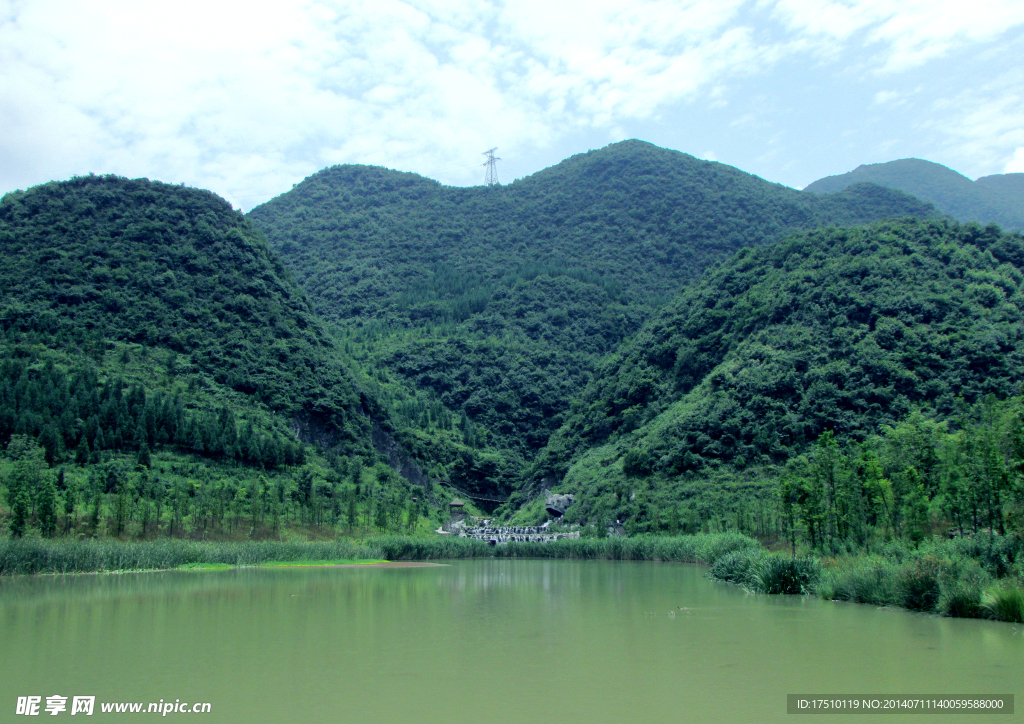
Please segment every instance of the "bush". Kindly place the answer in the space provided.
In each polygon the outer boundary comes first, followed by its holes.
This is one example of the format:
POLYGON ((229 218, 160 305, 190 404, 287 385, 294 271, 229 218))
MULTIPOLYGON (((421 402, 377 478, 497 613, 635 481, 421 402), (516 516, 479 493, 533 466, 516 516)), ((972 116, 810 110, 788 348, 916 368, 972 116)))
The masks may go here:
POLYGON ((715 579, 747 586, 752 585, 754 568, 765 555, 763 551, 750 549, 731 552, 719 558, 713 563, 709 572, 709 576, 715 579))
POLYGON ((947 567, 940 579, 940 595, 938 603, 938 611, 943 615, 954 617, 973 618, 984 618, 985 612, 981 605, 983 590, 990 577, 977 561, 962 558, 947 561, 947 567))
POLYGON ((981 618, 983 613, 982 602, 982 588, 974 582, 962 581, 956 581, 942 587, 938 603, 938 611, 946 616, 968 618, 981 618))
POLYGON ((1005 583, 987 590, 983 598, 982 607, 990 616, 998 620, 1015 623, 1024 623, 1024 590, 1020 586, 1005 583))
POLYGON ((821 569, 817 560, 806 558, 792 559, 780 556, 771 555, 763 557, 754 563, 749 574, 749 587, 758 592, 772 594, 802 594, 807 592, 819 578, 821 569))
POLYGON ((908 566, 901 568, 897 574, 895 583, 896 603, 901 606, 910 610, 932 612, 937 610, 941 593, 940 580, 942 564, 938 559, 928 556, 914 561, 908 566))
POLYGON ((155 569, 165 569, 193 563, 226 563, 232 565, 252 565, 269 561, 361 559, 411 560, 452 559, 480 557, 646 560, 711 563, 735 551, 757 551, 759 545, 752 539, 736 532, 673 537, 640 536, 633 538, 613 538, 562 540, 546 543, 524 542, 493 546, 485 542, 466 538, 385 536, 359 543, 344 539, 326 542, 288 541, 255 541, 239 543, 203 542, 175 539, 140 542, 124 542, 113 540, 48 540, 36 538, 0 539, 0 575, 155 569))
POLYGON ((895 566, 880 558, 870 557, 851 566, 828 569, 823 572, 814 587, 815 593, 821 597, 831 600, 838 600, 879 605, 888 605, 894 602, 893 582, 895 566))

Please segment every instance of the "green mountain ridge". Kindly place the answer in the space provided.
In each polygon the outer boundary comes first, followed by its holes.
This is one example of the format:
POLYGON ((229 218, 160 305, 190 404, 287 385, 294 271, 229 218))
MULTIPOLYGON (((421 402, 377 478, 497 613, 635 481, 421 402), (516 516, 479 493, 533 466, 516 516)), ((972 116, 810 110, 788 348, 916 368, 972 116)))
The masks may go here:
MULTIPOLYGON (((728 167, 634 140, 577 156, 508 186, 454 188, 411 174, 370 167, 340 166, 323 170, 249 214, 309 294, 318 312, 334 323, 366 368, 382 379, 392 409, 440 404, 449 416, 465 415, 480 431, 461 434, 459 452, 446 444, 424 445, 424 454, 450 471, 458 456, 499 455, 509 466, 501 479, 521 482, 527 463, 565 419, 572 396, 586 385, 594 366, 684 285, 740 248, 774 242, 792 231, 828 224, 852 224, 905 215, 936 216, 934 208, 902 193, 867 184, 827 197, 795 191, 728 167)), ((432 424, 417 412, 414 428, 432 424)), ((488 494, 509 492, 492 486, 488 494)))
POLYGON ((1024 273, 1024 238, 994 228, 931 221, 889 221, 855 229, 829 228, 800 233, 774 245, 742 251, 689 287, 650 320, 632 340, 603 362, 593 381, 574 403, 572 414, 538 457, 533 474, 538 483, 576 494, 574 519, 630 519, 638 510, 621 496, 623 490, 640 490, 663 510, 673 505, 695 505, 716 486, 723 495, 750 496, 760 480, 777 477, 780 466, 807 449, 825 431, 842 440, 860 441, 920 409, 940 420, 953 418, 962 407, 992 393, 1002 398, 1019 392, 1024 369, 1024 273))
POLYGON ((987 176, 974 181, 940 164, 924 160, 911 158, 882 163, 861 165, 849 173, 818 179, 803 190, 824 195, 839 193, 853 185, 867 182, 902 191, 934 204, 937 209, 963 222, 995 223, 1008 230, 1024 230, 1024 174, 1003 174, 987 176))

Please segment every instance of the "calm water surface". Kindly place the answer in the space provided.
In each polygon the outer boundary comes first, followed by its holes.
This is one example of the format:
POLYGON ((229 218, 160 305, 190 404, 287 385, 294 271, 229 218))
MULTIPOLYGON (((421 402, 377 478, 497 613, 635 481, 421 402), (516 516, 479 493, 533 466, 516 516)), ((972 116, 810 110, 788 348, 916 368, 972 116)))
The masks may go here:
MULTIPOLYGON (((1001 623, 948 619, 798 597, 758 596, 703 578, 704 569, 682 564, 609 562, 470 560, 430 569, 243 569, 224 571, 28 577, 0 580, 0 721, 30 720, 13 716, 18 695, 93 694, 99 701, 209 701, 213 712, 197 718, 207 722, 479 722, 483 724, 549 722, 793 722, 786 712, 786 693, 855 694, 1015 694, 1024 707, 1024 637, 1019 627, 1001 623)), ((925 722, 936 716, 798 716, 796 722, 925 722)), ((941 722, 996 722, 1022 718, 1017 716, 939 716, 941 722)), ((153 720, 154 715, 100 714, 94 719, 153 720)))

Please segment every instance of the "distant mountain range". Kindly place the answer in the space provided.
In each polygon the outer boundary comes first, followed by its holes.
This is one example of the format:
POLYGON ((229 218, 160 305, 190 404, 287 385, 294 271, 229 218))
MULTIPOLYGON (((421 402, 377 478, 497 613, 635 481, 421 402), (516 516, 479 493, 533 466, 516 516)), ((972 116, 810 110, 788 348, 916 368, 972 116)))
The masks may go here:
POLYGON ((849 173, 821 178, 804 189, 817 194, 831 194, 840 192, 852 185, 866 182, 903 191, 933 204, 940 211, 962 222, 996 223, 1005 230, 1024 230, 1024 173, 999 174, 982 177, 974 181, 943 165, 928 161, 911 158, 876 164, 861 165, 849 173))

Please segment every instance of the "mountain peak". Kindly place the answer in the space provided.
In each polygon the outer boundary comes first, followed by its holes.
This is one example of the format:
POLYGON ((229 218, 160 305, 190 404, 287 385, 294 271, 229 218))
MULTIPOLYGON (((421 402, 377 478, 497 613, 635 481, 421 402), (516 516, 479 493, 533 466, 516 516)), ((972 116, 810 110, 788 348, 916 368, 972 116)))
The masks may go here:
POLYGON ((836 193, 854 184, 868 182, 902 191, 934 204, 940 211, 964 222, 996 223, 1008 229, 1023 229, 1024 225, 1024 182, 1003 177, 1020 175, 1024 180, 1024 174, 1000 175, 989 176, 974 182, 951 168, 931 161, 915 158, 906 158, 883 163, 862 164, 850 172, 820 179, 807 186, 805 191, 821 194, 836 193))

